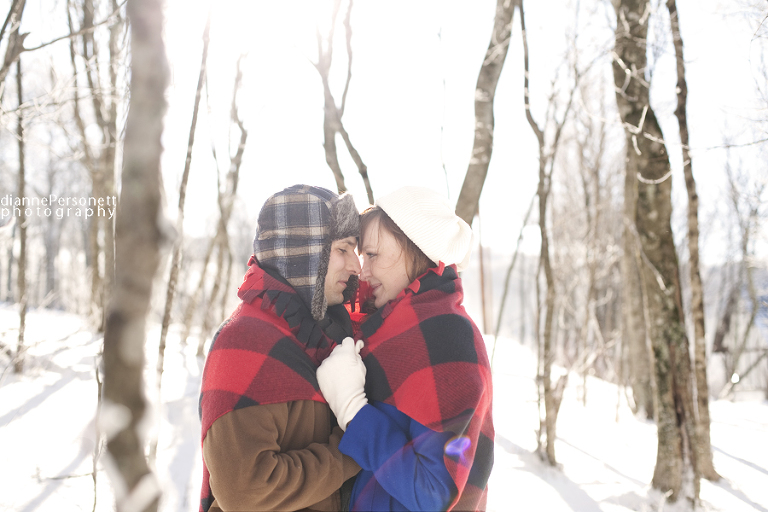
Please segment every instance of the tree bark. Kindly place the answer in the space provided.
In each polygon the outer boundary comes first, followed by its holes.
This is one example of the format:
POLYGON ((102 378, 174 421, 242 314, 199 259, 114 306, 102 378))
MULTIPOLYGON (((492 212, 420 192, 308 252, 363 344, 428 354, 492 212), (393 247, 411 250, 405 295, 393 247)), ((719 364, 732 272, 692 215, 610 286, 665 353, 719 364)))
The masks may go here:
POLYGON ((649 102, 649 85, 644 78, 646 66, 647 10, 650 6, 647 0, 620 0, 615 3, 617 22, 613 69, 618 107, 625 128, 627 148, 627 172, 638 172, 638 198, 635 222, 643 258, 641 272, 649 316, 646 320, 652 344, 659 403, 657 419, 658 439, 657 459, 652 484, 654 488, 670 493, 670 500, 675 501, 682 496, 695 503, 699 500, 700 471, 696 455, 696 433, 692 392, 690 351, 683 320, 678 263, 671 226, 671 171, 662 133, 649 102), (689 487, 683 483, 691 481, 692 495, 687 495, 689 487))
POLYGON ((623 252, 621 262, 621 270, 623 278, 622 310, 624 345, 628 347, 629 359, 629 376, 633 399, 633 413, 641 415, 648 419, 655 419, 655 394, 651 372, 652 360, 650 349, 650 339, 645 328, 643 298, 644 293, 640 271, 641 259, 637 250, 635 221, 637 197, 638 192, 637 187, 636 169, 631 164, 635 160, 627 159, 626 166, 624 192, 624 225, 622 236, 623 252))
POLYGON ((0 42, 7 28, 10 28, 9 36, 3 63, 0 69, 0 99, 2 99, 2 93, 4 89, 2 86, 12 65, 17 61, 24 50, 22 45, 27 34, 21 34, 19 31, 19 26, 25 6, 27 0, 13 0, 7 16, 0 32, 0 42))
POLYGON ((487 174, 493 148, 494 114, 493 109, 496 89, 504 64, 510 42, 514 9, 519 0, 497 0, 494 26, 488 48, 478 76, 475 93, 475 133, 472 154, 466 175, 457 201, 456 214, 471 225, 478 209, 480 197, 487 174))
POLYGON ((712 481, 718 481, 721 477, 714 469, 710 435, 709 390, 707 375, 707 366, 703 288, 700 270, 699 242, 698 199, 695 180, 693 174, 687 118, 687 84, 685 76, 685 64, 682 39, 680 31, 679 18, 675 0, 667 0, 667 6, 670 16, 672 36, 677 63, 677 107, 675 113, 679 124, 686 189, 688 194, 688 238, 691 296, 691 309, 694 327, 694 360, 697 407, 696 427, 697 431, 697 443, 695 447, 702 476, 712 481))
MULTIPOLYGON (((119 60, 122 53, 118 44, 120 34, 123 29, 123 22, 117 0, 111 0, 112 9, 115 14, 115 21, 109 28, 110 80, 110 98, 106 128, 108 144, 105 149, 104 162, 105 160, 104 193, 107 197, 116 197, 115 185, 116 155, 118 136, 117 120, 118 116, 117 108, 119 95, 117 70, 120 65, 119 60)), ((104 279, 105 290, 111 289, 114 282, 115 250, 114 243, 114 219, 104 218, 104 254, 105 258, 104 279)))
POLYGON ((163 9, 160 0, 132 0, 126 4, 131 31, 132 60, 131 67, 131 96, 125 135, 121 193, 116 222, 116 259, 115 286, 108 309, 104 341, 104 403, 101 415, 102 425, 106 425, 108 451, 117 471, 112 475, 118 512, 129 510, 157 511, 160 489, 148 466, 144 453, 144 444, 139 427, 146 409, 143 384, 145 330, 153 283, 160 260, 159 249, 163 236, 159 224, 161 201, 160 157, 162 152, 161 138, 166 107, 165 93, 169 75, 162 34, 163 26, 163 9))
MULTIPOLYGON (((17 280, 19 311, 19 327, 16 357, 14 361, 14 373, 23 373, 25 355, 24 340, 25 334, 27 307, 27 281, 26 277, 27 255, 26 244, 27 240, 26 231, 27 218, 23 204, 19 209, 20 211, 18 219, 20 246, 17 275, 17 280)), ((25 193, 26 178, 25 173, 25 137, 23 125, 23 109, 22 68, 20 58, 16 63, 16 81, 18 105, 18 120, 17 131, 19 164, 17 197, 23 200, 25 193)), ((17 27, 15 32, 19 32, 17 27)))
MULTIPOLYGON (((95 119, 101 130, 101 140, 104 148, 108 147, 107 133, 103 113, 103 92, 101 88, 100 75, 98 68, 98 46, 93 33, 94 11, 93 0, 83 0, 83 15, 81 27, 84 31, 82 37, 82 54, 85 65, 85 73, 90 91, 91 101, 95 119)), ((102 248, 100 241, 100 236, 102 220, 98 215, 86 220, 88 228, 89 252, 89 259, 91 274, 91 307, 92 315, 98 326, 102 326, 104 322, 104 289, 100 263, 102 248)), ((100 157, 91 160, 87 169, 90 173, 92 184, 91 197, 104 197, 105 170, 104 165, 104 151, 100 157)), ((85 137, 84 144, 89 144, 85 137)))

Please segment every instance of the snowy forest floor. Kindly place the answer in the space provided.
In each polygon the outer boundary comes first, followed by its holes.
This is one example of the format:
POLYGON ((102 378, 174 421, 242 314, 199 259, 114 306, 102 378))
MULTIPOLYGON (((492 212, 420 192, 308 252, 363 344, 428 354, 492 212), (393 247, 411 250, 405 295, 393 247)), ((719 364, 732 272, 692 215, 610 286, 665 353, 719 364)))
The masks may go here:
MULTIPOLYGON (((649 488, 656 457, 656 429, 654 423, 633 417, 621 389, 595 378, 588 378, 586 407, 582 402, 581 377, 571 376, 563 400, 558 425, 556 452, 561 468, 551 468, 535 454, 538 422, 535 380, 535 354, 513 340, 499 339, 494 360, 494 420, 496 431, 495 463, 490 483, 488 511, 527 510, 598 512, 684 510, 683 504, 665 504, 663 496, 649 488)), ((108 511, 114 510, 114 495, 102 461, 98 461, 95 483, 93 479, 97 393, 94 361, 102 340, 86 330, 80 317, 55 311, 31 310, 27 317, 25 369, 22 375, 14 375, 10 356, 16 348, 18 317, 16 305, 0 304, 0 312, 0 480, 0 511, 94 511, 108 511)), ((173 328, 168 338, 160 413, 147 420, 148 436, 159 436, 155 470, 163 492, 161 511, 197 511, 202 471, 197 405, 202 363, 195 355, 196 345, 182 346, 173 328)), ((768 511, 768 402, 758 399, 734 402, 720 400, 711 402, 711 433, 715 468, 724 477, 719 483, 701 482, 701 510, 731 512, 768 511)), ((155 370, 159 326, 152 325, 148 334, 146 376, 149 399, 156 403, 155 370)))

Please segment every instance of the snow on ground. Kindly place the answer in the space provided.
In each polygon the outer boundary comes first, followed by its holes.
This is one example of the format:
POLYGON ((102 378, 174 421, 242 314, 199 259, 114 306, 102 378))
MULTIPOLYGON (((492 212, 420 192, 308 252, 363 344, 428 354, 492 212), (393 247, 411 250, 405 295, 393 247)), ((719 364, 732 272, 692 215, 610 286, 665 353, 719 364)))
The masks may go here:
MULTIPOLYGON (((656 457, 656 432, 654 423, 634 418, 616 386, 591 378, 587 381, 587 406, 582 405, 580 378, 572 375, 561 406, 556 453, 562 468, 556 469, 543 464, 535 452, 538 422, 535 381, 535 355, 512 340, 499 339, 494 358, 494 418, 496 430, 495 466, 491 477, 488 508, 492 511, 525 510, 596 512, 683 510, 680 504, 664 504, 662 496, 649 488, 656 457)), ((23 375, 13 374, 9 356, 16 344, 18 317, 16 306, 0 305, 0 470, 0 512, 63 511, 93 511, 96 486, 96 511, 113 511, 114 495, 101 461, 93 484, 93 455, 96 443, 94 421, 97 393, 94 360, 102 340, 85 330, 79 317, 59 312, 34 310, 27 315, 27 356, 23 375)), ((161 511, 197 511, 201 471, 197 403, 202 363, 194 354, 197 346, 181 347, 173 329, 169 335, 163 382, 162 413, 148 420, 148 430, 153 436, 159 433, 156 472, 163 491, 161 511)), ((702 480, 702 510, 730 512, 768 511, 768 401, 711 402, 714 463, 724 480, 715 484, 702 480)), ((146 375, 149 400, 157 400, 154 390, 156 350, 160 330, 155 326, 148 334, 146 375)))

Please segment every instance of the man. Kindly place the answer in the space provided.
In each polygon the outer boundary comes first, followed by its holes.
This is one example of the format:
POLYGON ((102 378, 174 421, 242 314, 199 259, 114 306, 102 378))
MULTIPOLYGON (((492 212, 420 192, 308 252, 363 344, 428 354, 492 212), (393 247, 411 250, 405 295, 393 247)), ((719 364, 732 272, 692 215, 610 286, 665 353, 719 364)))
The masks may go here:
POLYGON ((349 315, 343 303, 355 292, 361 267, 355 251, 359 234, 359 214, 350 195, 339 196, 325 189, 297 184, 270 197, 261 210, 248 271, 237 294, 242 302, 215 335, 204 369, 200 402, 204 467, 200 512, 271 510, 341 510, 344 502, 338 489, 361 469, 352 459, 339 453, 338 446, 342 433, 319 389, 315 373, 318 365, 342 339, 353 334, 349 315))

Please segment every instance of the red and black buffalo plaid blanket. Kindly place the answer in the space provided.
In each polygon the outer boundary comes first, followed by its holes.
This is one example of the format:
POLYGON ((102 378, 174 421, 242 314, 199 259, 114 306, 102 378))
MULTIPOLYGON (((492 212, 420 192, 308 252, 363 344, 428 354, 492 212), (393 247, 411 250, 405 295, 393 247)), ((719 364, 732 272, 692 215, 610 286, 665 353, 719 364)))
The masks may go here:
MULTIPOLYGON (((202 426, 202 442, 214 421, 228 412, 253 405, 279 403, 302 400, 312 400, 325 403, 316 379, 316 368, 337 344, 325 335, 307 307, 292 287, 266 273, 253 258, 237 295, 243 301, 227 321, 223 323, 214 337, 203 372, 200 400, 200 414, 202 426)), ((210 474, 204 463, 200 511, 207 512, 214 500, 209 483, 210 474)))
POLYGON ((462 285, 454 266, 445 267, 441 262, 439 267, 430 270, 415 281, 396 298, 365 320, 360 327, 366 344, 361 353, 367 369, 366 392, 368 398, 390 404, 413 419, 435 431, 452 432, 455 436, 446 446, 444 455, 446 466, 459 492, 447 510, 484 510, 487 497, 487 483, 493 463, 492 381, 490 367, 482 335, 461 304, 463 299, 462 285))

